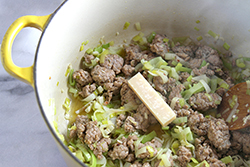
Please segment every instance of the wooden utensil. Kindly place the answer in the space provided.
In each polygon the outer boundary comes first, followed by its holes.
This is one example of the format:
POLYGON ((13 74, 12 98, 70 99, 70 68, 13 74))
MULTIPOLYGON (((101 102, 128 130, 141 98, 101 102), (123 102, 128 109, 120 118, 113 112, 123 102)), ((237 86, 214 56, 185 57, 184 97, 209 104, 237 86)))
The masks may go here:
POLYGON ((244 128, 250 126, 250 96, 247 92, 247 84, 248 83, 244 82, 236 85, 231 88, 226 92, 222 98, 222 102, 218 108, 218 115, 225 120, 229 127, 229 130, 236 130, 244 128))

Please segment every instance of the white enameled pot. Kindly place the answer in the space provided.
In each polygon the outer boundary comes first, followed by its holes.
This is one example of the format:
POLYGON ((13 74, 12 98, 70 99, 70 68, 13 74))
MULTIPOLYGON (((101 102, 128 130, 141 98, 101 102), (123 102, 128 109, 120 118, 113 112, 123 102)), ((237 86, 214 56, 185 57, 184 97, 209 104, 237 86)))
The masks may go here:
POLYGON ((1 48, 1 59, 4 67, 12 76, 21 80, 33 86, 35 90, 37 99, 42 115, 48 126, 68 166, 84 166, 84 164, 78 161, 63 144, 56 134, 55 126, 52 124, 55 119, 58 123, 58 129, 60 133, 66 134, 67 126, 64 116, 65 110, 61 107, 67 95, 67 79, 64 75, 69 64, 75 69, 79 68, 79 63, 83 53, 78 51, 82 42, 88 40, 90 41, 86 48, 97 46, 99 39, 104 36, 106 41, 113 41, 117 44, 123 43, 125 39, 128 41, 139 32, 134 27, 134 23, 140 22, 143 34, 148 34, 154 31, 158 33, 166 34, 170 37, 185 36, 189 36, 195 40, 199 36, 203 37, 202 43, 216 46, 221 52, 225 51, 222 46, 225 40, 230 46, 230 50, 236 56, 241 55, 249 57, 250 39, 250 9, 249 11, 250 1, 220 0, 134 0, 66 0, 55 12, 48 16, 25 16, 18 19, 10 26, 3 40, 1 48), (18 67, 13 62, 11 56, 12 43, 16 36, 24 27, 32 27, 40 29, 42 33, 37 49, 33 66, 25 68, 18 67), (207 35, 210 29, 220 37, 216 43, 214 38, 207 35), (56 115, 53 106, 49 105, 49 99, 55 99, 56 115), (127 30, 123 30, 123 26, 126 21, 132 23, 127 30), (200 31, 195 30, 196 26, 200 31), (200 23, 196 23, 198 19, 200 23))

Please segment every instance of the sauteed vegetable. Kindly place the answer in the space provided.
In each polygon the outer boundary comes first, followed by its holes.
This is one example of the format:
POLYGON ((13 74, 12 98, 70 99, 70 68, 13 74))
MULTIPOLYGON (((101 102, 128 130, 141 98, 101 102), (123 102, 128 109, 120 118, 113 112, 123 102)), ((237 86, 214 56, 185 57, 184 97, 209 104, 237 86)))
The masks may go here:
MULTIPOLYGON (((248 130, 240 131, 229 131, 226 121, 216 118, 216 110, 221 101, 222 95, 236 83, 246 79, 250 76, 247 67, 247 58, 240 58, 233 62, 230 52, 223 54, 208 46, 194 43, 189 37, 173 38, 153 32, 147 36, 141 32, 132 39, 130 44, 115 46, 114 42, 106 43, 102 40, 101 44, 94 48, 90 48, 85 52, 81 62, 80 69, 70 70, 69 75, 69 92, 72 99, 66 99, 64 106, 67 110, 66 117, 69 121, 68 128, 68 135, 65 139, 68 147, 79 160, 90 166, 104 166, 113 167, 117 166, 132 167, 146 167, 155 166, 159 167, 178 166, 184 167, 217 166, 250 166, 250 134, 248 130), (150 84, 170 106, 174 111, 177 118, 167 126, 162 127, 150 112, 146 106, 128 86, 128 80, 137 73, 141 73, 150 84), (242 69, 236 71, 237 66, 242 69)), ((224 46, 229 50, 229 45, 224 46)), ((234 121, 232 117, 228 120, 234 121)))

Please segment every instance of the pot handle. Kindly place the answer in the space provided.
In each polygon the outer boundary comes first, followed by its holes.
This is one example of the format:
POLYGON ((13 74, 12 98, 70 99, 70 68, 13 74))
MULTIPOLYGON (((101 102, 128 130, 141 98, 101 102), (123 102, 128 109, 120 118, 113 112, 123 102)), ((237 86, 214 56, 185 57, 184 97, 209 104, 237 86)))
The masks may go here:
POLYGON ((12 51, 13 42, 17 35, 23 28, 28 27, 32 27, 37 29, 43 31, 45 27, 47 22, 51 15, 41 16, 36 16, 29 15, 21 17, 14 21, 7 31, 3 39, 1 47, 1 59, 3 66, 8 73, 15 78, 16 78, 34 87, 33 68, 34 65, 27 67, 22 68, 17 66, 13 63, 11 51, 12 51))

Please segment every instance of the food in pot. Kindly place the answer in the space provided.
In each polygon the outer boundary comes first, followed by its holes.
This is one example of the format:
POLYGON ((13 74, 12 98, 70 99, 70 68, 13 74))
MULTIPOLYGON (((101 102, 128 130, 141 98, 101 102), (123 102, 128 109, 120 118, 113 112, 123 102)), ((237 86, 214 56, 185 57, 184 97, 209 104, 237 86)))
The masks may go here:
POLYGON ((169 38, 165 35, 153 33, 146 37, 141 32, 133 38, 130 44, 125 44, 121 46, 113 46, 114 42, 102 43, 95 48, 86 51, 80 64, 80 69, 71 70, 69 76, 69 90, 71 97, 71 105, 69 109, 69 99, 66 100, 67 104, 63 105, 69 110, 65 117, 69 120, 66 142, 68 147, 81 161, 90 166, 106 166, 113 167, 117 166, 134 167, 159 167, 178 166, 182 167, 191 166, 249 166, 250 144, 250 135, 248 130, 240 131, 230 131, 225 121, 216 117, 216 110, 224 93, 237 82, 245 78, 234 77, 236 71, 228 72, 235 68, 227 61, 231 56, 230 52, 223 55, 216 50, 206 45, 196 44, 188 38, 169 38), (128 80, 139 72, 158 93, 161 97, 172 109, 178 117, 167 126, 162 127, 146 106, 128 85, 128 80))

